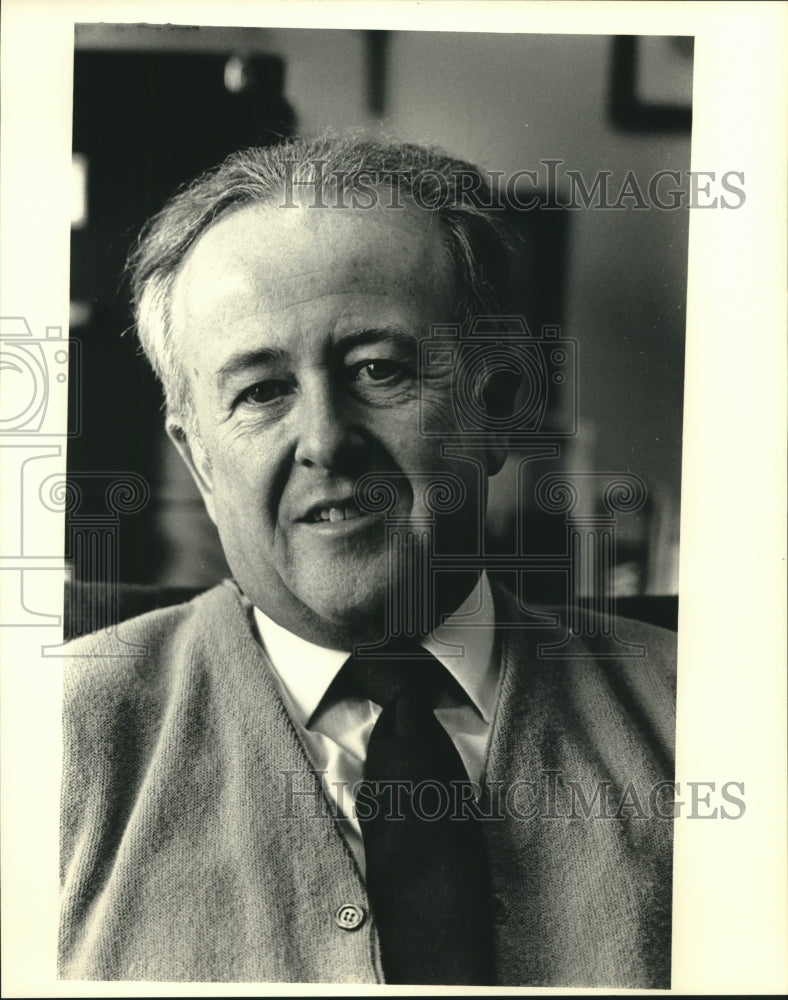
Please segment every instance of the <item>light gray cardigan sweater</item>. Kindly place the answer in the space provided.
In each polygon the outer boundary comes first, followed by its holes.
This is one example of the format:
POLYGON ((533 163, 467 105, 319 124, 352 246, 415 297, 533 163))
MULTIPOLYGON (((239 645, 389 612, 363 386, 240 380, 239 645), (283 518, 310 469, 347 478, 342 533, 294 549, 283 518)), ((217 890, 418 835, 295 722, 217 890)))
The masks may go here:
MULTIPOLYGON (((248 604, 230 581, 183 605, 150 613, 70 644, 66 672, 62 839, 61 977, 96 980, 382 983, 378 940, 359 871, 337 820, 320 817, 330 808, 271 678, 269 665, 251 627, 248 604), (335 915, 348 904, 364 915, 359 926, 348 930, 335 915)), ((539 660, 535 644, 557 634, 511 628, 500 632, 501 681, 485 771, 482 807, 497 817, 484 821, 495 907, 496 983, 508 985, 611 987, 668 987, 670 970, 671 836, 670 808, 654 789, 673 776, 673 635, 660 629, 619 620, 620 638, 647 644, 647 659, 539 660), (601 782, 607 793, 607 805, 592 796, 601 782), (585 799, 569 795, 572 781, 585 799)), ((518 612, 510 595, 498 589, 495 604, 510 622, 518 612)), ((433 919, 428 911, 412 915, 416 921, 433 919)))

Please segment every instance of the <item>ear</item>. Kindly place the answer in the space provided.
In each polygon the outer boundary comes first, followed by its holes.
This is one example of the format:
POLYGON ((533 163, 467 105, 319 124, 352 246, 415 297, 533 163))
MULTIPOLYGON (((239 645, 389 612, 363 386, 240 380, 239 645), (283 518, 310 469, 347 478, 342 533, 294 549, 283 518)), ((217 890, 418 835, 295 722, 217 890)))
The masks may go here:
POLYGON ((517 392, 522 378, 518 372, 502 367, 487 374, 482 392, 482 399, 485 412, 493 418, 487 432, 487 465, 488 475, 493 476, 502 468, 508 454, 508 434, 506 430, 497 428, 495 423, 513 414, 517 392))
POLYGON ((166 431, 189 470, 199 490, 205 504, 209 516, 216 525, 211 464, 199 435, 194 431, 188 434, 185 428, 187 422, 175 415, 168 414, 166 422, 166 431))

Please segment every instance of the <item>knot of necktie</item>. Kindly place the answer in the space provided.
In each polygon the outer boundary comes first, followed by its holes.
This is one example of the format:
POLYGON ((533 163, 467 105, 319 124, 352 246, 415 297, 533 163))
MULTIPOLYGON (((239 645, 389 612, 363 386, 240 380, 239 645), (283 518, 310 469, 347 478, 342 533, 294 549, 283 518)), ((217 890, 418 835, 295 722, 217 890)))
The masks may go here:
POLYGON ((389 652, 386 656, 374 657, 351 656, 343 666, 341 681, 347 693, 367 698, 384 708, 406 695, 418 697, 424 704, 434 705, 439 689, 450 682, 450 675, 434 656, 421 647, 405 647, 389 652))

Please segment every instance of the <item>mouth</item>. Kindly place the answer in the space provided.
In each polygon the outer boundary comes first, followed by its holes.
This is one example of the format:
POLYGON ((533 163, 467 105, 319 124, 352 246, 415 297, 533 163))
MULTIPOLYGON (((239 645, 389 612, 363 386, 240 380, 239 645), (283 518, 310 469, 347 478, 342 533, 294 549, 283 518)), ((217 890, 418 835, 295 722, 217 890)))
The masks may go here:
POLYGON ((356 503, 353 493, 349 490, 340 492, 328 493, 321 495, 313 495, 311 504, 308 497, 301 515, 296 518, 297 523, 332 532, 360 529, 374 521, 379 521, 379 515, 365 510, 356 503))
POLYGON ((316 524, 325 523, 334 523, 359 519, 367 517, 351 500, 314 506, 307 513, 305 517, 301 518, 303 522, 316 524))

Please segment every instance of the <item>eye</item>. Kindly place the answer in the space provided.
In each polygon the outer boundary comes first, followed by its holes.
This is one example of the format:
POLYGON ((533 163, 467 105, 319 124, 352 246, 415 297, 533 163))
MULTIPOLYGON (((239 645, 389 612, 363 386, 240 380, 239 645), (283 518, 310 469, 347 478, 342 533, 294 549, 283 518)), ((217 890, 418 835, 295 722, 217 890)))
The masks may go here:
POLYGON ((263 406, 283 397, 291 391, 291 387, 288 382, 281 380, 270 380, 254 384, 243 392, 238 399, 238 404, 249 404, 255 406, 263 406))
POLYGON ((391 383, 401 380, 407 373, 404 365, 400 362, 387 359, 375 359, 356 366, 355 371, 355 380, 363 382, 383 383, 387 382, 391 383))

